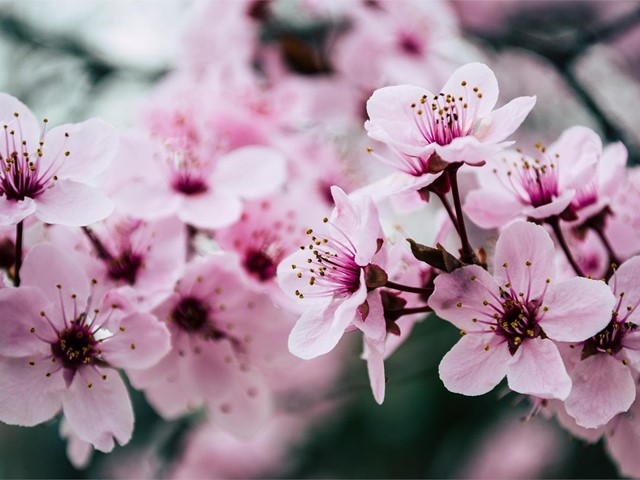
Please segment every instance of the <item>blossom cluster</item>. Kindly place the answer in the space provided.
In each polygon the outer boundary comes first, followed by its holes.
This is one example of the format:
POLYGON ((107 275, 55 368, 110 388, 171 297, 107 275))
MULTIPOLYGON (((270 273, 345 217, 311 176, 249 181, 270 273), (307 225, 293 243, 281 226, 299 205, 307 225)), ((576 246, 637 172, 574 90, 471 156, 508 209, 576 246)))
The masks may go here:
POLYGON ((602 438, 622 473, 639 477, 640 409, 640 284, 640 173, 627 165, 627 150, 622 143, 604 145, 596 132, 584 126, 569 127, 548 145, 522 146, 512 139, 537 102, 534 95, 511 99, 500 106, 497 76, 482 62, 462 63, 441 55, 457 28, 444 3, 436 18, 421 2, 309 2, 298 6, 318 25, 348 23, 350 28, 324 32, 320 48, 283 33, 269 44, 259 36, 287 16, 266 2, 211 2, 185 37, 183 62, 144 102, 137 130, 119 132, 99 118, 50 128, 15 97, 0 93, 0 214, 3 278, 0 290, 0 422, 30 427, 58 417, 73 465, 86 466, 94 449, 107 453, 131 440, 135 420, 128 389, 140 390, 158 415, 167 421, 199 414, 206 418, 190 435, 186 454, 171 475, 186 478, 211 475, 248 477, 275 466, 288 446, 327 405, 325 395, 340 372, 342 337, 359 338, 375 402, 383 403, 387 384, 385 361, 410 335, 416 321, 450 322, 462 336, 439 363, 439 377, 449 391, 474 397, 491 391, 506 379, 506 388, 531 400, 531 415, 553 417, 575 436, 591 443, 602 438), (438 227, 434 241, 409 237, 382 213, 420 209, 428 201, 442 214, 425 220, 438 227), (385 175, 355 175, 348 162, 369 167, 381 161, 385 175), (297 395, 310 400, 304 414, 291 414, 285 400, 297 395), (223 49, 227 37, 238 43, 232 55, 223 49), (226 26, 218 31, 207 27, 213 17, 226 26), (330 35, 338 35, 334 51, 328 48, 330 35), (243 454, 256 451, 254 465, 243 454))

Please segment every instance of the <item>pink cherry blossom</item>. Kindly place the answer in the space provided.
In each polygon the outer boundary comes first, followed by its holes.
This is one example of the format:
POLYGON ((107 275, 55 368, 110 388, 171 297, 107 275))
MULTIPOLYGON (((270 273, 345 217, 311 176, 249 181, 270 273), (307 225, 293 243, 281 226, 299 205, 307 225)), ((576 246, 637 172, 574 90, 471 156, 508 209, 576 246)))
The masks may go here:
MULTIPOLYGON (((548 147, 538 144, 536 156, 530 156, 514 151, 504 153, 489 166, 477 173, 482 188, 470 192, 467 196, 464 209, 474 223, 484 228, 501 227, 513 219, 529 217, 542 220, 561 214, 574 205, 572 212, 598 203, 595 184, 599 181, 596 175, 598 168, 616 170, 613 166, 602 167, 598 166, 602 156, 602 144, 598 134, 585 127, 573 127, 563 132, 557 141, 548 147)), ((623 157, 611 150, 611 156, 617 158, 623 157)), ((603 177, 602 182, 607 183, 603 177)))
POLYGON ((44 121, 44 129, 41 134, 37 120, 27 107, 14 97, 3 93, 0 96, 0 124, 4 127, 0 140, 0 225, 17 224, 32 214, 45 223, 77 226, 86 225, 102 219, 109 215, 113 208, 111 201, 99 190, 90 185, 90 181, 105 169, 113 157, 118 141, 117 135, 112 127, 100 120, 94 119, 78 124, 63 125, 47 131, 48 121, 44 121))
POLYGON ((376 90, 367 103, 368 120, 365 124, 369 137, 387 144, 397 152, 396 158, 382 160, 394 166, 399 172, 386 180, 391 194, 411 189, 417 190, 428 185, 435 180, 437 170, 429 163, 436 157, 449 163, 462 162, 478 166, 509 144, 503 141, 516 130, 535 104, 535 97, 519 97, 493 112, 498 96, 498 85, 494 74, 485 64, 471 63, 461 67, 454 72, 439 93, 435 94, 421 87, 405 85, 387 87, 376 90))
POLYGON ((147 370, 130 375, 134 386, 143 389, 149 402, 166 419, 176 418, 200 407, 208 407, 213 422, 226 431, 241 437, 248 437, 259 430, 271 416, 272 406, 271 392, 263 373, 281 363, 286 352, 286 335, 292 319, 274 306, 268 297, 249 288, 238 271, 240 267, 233 256, 224 254, 194 260, 187 267, 173 294, 153 312, 165 322, 172 335, 172 349, 158 364, 147 370))
POLYGON ((367 336, 382 342, 386 332, 379 293, 369 292, 365 280, 365 268, 372 263, 384 268, 384 249, 380 250, 383 238, 382 230, 375 205, 366 197, 359 201, 351 201, 339 187, 333 187, 332 192, 336 207, 331 215, 318 230, 308 229, 309 241, 283 260, 278 267, 278 282, 286 294, 295 296, 307 308, 293 329, 289 338, 289 349, 294 355, 307 359, 326 353, 333 349, 348 328, 359 328, 367 336))
POLYGON ((62 409, 69 428, 77 438, 102 451, 110 451, 114 446, 114 439, 123 445, 130 440, 133 427, 133 413, 126 387, 115 368, 136 369, 147 368, 157 362, 169 349, 169 335, 167 329, 150 315, 132 310, 127 299, 116 294, 106 295, 99 304, 93 296, 94 285, 76 265, 73 258, 51 246, 43 244, 33 248, 26 257, 22 270, 23 286, 17 289, 7 288, 0 290, 0 307, 2 318, 7 319, 5 333, 0 339, 0 369, 1 373, 0 419, 6 423, 29 426, 47 421, 62 409))
POLYGON ((506 375, 509 387, 514 391, 546 398, 567 399, 571 389, 571 382, 554 341, 584 341, 607 327, 615 300, 604 282, 580 278, 555 283, 554 244, 544 228, 531 223, 516 222, 505 229, 496 244, 493 275, 475 265, 460 268, 449 274, 439 275, 435 281, 435 290, 428 302, 436 314, 461 329, 463 337, 445 356, 440 365, 440 376, 448 390, 467 395, 481 395, 493 389, 506 375))
POLYGON ((622 264, 609 281, 609 285, 617 301, 608 317, 608 325, 597 334, 583 342, 571 344, 565 355, 569 366, 568 370, 573 382, 573 388, 565 403, 567 413, 575 418, 578 425, 588 428, 594 428, 606 423, 619 413, 627 411, 633 402, 636 394, 635 379, 640 371, 640 332, 636 329, 640 320, 640 288, 637 281, 637 273, 640 266, 640 257, 636 256, 622 264))
POLYGON ((123 138, 118 158, 123 164, 120 168, 129 168, 130 175, 125 186, 118 186, 115 180, 112 188, 119 190, 114 196, 120 210, 131 215, 150 220, 176 215, 184 222, 197 228, 212 229, 228 226, 238 220, 242 212, 242 199, 256 199, 271 193, 278 189, 284 181, 286 173, 285 160, 279 152, 271 148, 256 146, 243 147, 223 155, 212 152, 204 156, 181 148, 166 148, 149 140, 139 138, 123 138))

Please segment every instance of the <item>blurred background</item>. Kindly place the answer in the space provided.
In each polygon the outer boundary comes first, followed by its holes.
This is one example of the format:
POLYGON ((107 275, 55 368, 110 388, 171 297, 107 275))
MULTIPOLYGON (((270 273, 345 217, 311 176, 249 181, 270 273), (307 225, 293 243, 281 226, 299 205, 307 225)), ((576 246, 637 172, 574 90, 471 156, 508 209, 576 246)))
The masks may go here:
MULTIPOLYGON (((418 324, 408 341, 387 361, 387 397, 382 407, 373 402, 363 362, 358 359, 360 345, 348 345, 340 355, 339 380, 316 400, 288 398, 285 406, 292 412, 318 408, 318 402, 331 405, 308 429, 253 472, 229 470, 211 476, 298 478, 612 478, 618 476, 601 443, 587 445, 540 417, 524 422, 532 406, 524 399, 500 389, 476 399, 447 393, 437 375, 438 362, 459 336, 455 328, 431 318, 418 324)), ((553 1, 480 1, 426 2, 433 31, 440 29, 440 59, 453 65, 475 60, 486 62, 495 71, 500 83, 502 102, 519 95, 538 95, 538 102, 521 135, 527 141, 553 141, 568 126, 579 124, 594 128, 606 142, 624 140, 633 163, 640 162, 640 2, 607 0, 583 2, 553 1)), ((138 125, 138 109, 168 74, 193 62, 191 31, 200 28, 233 52, 234 37, 214 37, 224 22, 217 17, 201 17, 209 8, 226 9, 224 2, 166 1, 69 1, 1 0, 0 5, 0 90, 18 97, 37 113, 58 123, 100 116, 122 130, 138 125)), ((224 464, 228 442, 218 449, 205 431, 196 437, 186 435, 198 419, 164 422, 133 389, 137 425, 132 442, 108 455, 96 453, 88 468, 76 471, 67 460, 64 441, 59 439, 57 422, 29 429, 0 425, 0 478, 189 478, 189 471, 177 468, 193 450, 193 441, 212 450, 201 455, 224 464)), ((335 60, 333 48, 354 29, 347 2, 293 1, 248 2, 259 41, 276 49, 292 74, 304 79, 356 79, 335 60)), ((387 81, 415 83, 435 89, 441 84, 427 67, 417 62, 415 71, 396 69, 387 81)), ((266 456, 267 442, 244 449, 237 461, 251 461, 266 456)), ((399 0, 385 6, 390 16, 405 3, 399 0)), ((216 62, 201 55, 197 61, 216 62)), ((206 470, 190 470, 206 477, 206 470)), ((365 94, 359 106, 364 111, 365 94)), ((273 428, 290 428, 284 423, 273 428)))

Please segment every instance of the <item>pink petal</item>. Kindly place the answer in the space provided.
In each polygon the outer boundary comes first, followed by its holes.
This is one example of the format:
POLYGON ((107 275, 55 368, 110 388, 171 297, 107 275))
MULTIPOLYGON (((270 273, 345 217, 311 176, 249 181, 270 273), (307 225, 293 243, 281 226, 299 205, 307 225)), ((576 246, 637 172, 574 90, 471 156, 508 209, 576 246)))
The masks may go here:
POLYGON ((0 355, 14 357, 23 357, 27 355, 51 355, 51 347, 47 341, 53 342, 57 339, 57 335, 41 315, 40 311, 49 310, 51 304, 37 289, 29 287, 22 287, 18 289, 0 288, 0 317, 3 321, 2 333, 0 337, 0 355))
POLYGON ((529 217, 542 220, 561 213, 567 208, 575 196, 577 191, 570 189, 564 191, 556 198, 549 203, 538 207, 531 207, 523 210, 522 213, 529 217))
POLYGON ((263 197, 276 191, 283 185, 287 175, 285 158, 280 152, 272 148, 256 146, 249 146, 237 149, 220 158, 217 163, 213 175, 213 181, 216 188, 231 195, 238 196, 249 199, 263 197))
POLYGON ((140 181, 131 183, 118 189, 117 194, 113 196, 118 210, 122 212, 138 218, 149 220, 154 220, 167 217, 176 213, 181 204, 181 195, 174 192, 164 183, 147 181, 140 181))
POLYGON ((487 116, 482 119, 474 136, 484 143, 498 143, 510 136, 519 127, 535 105, 536 101, 536 96, 519 97, 512 100, 500 108, 492 112, 487 116))
MULTIPOLYGON (((456 98, 462 96, 464 100, 468 105, 468 112, 476 112, 475 118, 478 119, 485 117, 493 110, 499 94, 498 83, 494 73, 489 67, 481 63, 469 63, 459 68, 453 73, 440 92, 450 94, 456 98), (475 87, 479 90, 476 92, 472 91, 475 87), (482 98, 477 97, 481 92, 482 98)), ((465 126, 467 129, 470 125, 465 126)))
POLYGON ((72 226, 85 226, 106 218, 113 210, 113 202, 104 195, 100 190, 82 183, 78 183, 70 180, 57 180, 53 187, 46 190, 36 198, 36 217, 44 223, 57 224, 72 226))
POLYGON ((622 142, 615 142, 604 148, 598 166, 598 180, 601 192, 605 195, 612 196, 621 189, 625 178, 628 155, 627 149, 622 142))
POLYGON ((463 162, 472 165, 480 165, 485 161, 496 155, 506 145, 492 144, 481 142, 473 136, 456 137, 448 145, 437 145, 435 150, 438 155, 444 160, 451 163, 456 162, 463 162))
POLYGON ((553 242, 544 228, 532 223, 519 221, 510 225, 502 232, 496 244, 494 262, 494 275, 498 283, 503 287, 509 282, 516 293, 524 293, 527 299, 534 299, 540 296, 545 289, 547 279, 553 279, 555 275, 555 267, 554 260, 555 250, 553 242))
POLYGON ((49 420, 59 411, 62 405, 62 397, 65 387, 65 383, 61 371, 52 374, 53 366, 49 358, 36 357, 14 358, 6 358, 0 357, 0 421, 8 424, 26 426, 32 426, 49 420), (28 362, 34 362, 33 366, 28 362), (45 375, 51 373, 49 377, 45 375))
POLYGON ((368 374, 373 395, 375 400, 378 404, 382 404, 384 400, 386 381, 384 363, 384 342, 377 342, 370 338, 365 336, 364 339, 368 374))
POLYGON ((133 429, 133 412, 127 390, 117 371, 110 369, 101 370, 96 367, 78 368, 63 400, 63 411, 73 432, 82 440, 93 444, 96 449, 105 452, 111 451, 114 446, 114 437, 122 446, 130 440, 133 429))
MULTIPOLYGON (((40 126, 45 124, 38 121, 28 107, 16 98, 5 93, 0 93, 0 126, 8 125, 8 130, 14 130, 18 136, 22 140, 26 141, 29 148, 34 150, 37 148, 41 130, 40 126), (19 113, 19 118, 14 117, 14 113, 19 113)), ((13 147, 10 142, 10 149, 7 148, 7 144, 4 134, 0 136, 0 151, 4 152, 9 151, 13 151, 13 147)))
POLYGON ((550 338, 560 341, 583 341, 595 335, 607 326, 610 320, 615 299, 605 282, 577 277, 557 284, 551 284, 547 293, 544 297, 542 307, 543 311, 540 325, 550 338), (545 313, 545 307, 549 309, 545 313))
POLYGON ((630 369, 614 357, 604 354, 596 354, 579 362, 571 372, 572 386, 571 395, 565 400, 565 406, 568 413, 575 418, 578 425, 587 428, 595 428, 608 423, 616 414, 628 411, 636 396, 636 387, 630 369))
POLYGON ((366 286, 361 289, 350 297, 346 299, 333 298, 311 305, 304 313, 296 323, 290 334, 288 342, 290 352, 300 358, 310 359, 329 352, 335 347, 347 328, 351 323, 357 313, 358 306, 362 304, 366 297, 366 286))
POLYGON ((266 425, 267 421, 271 418, 274 406, 270 390, 260 376, 251 372, 246 372, 234 382, 232 387, 226 391, 226 395, 209 402, 211 419, 213 424, 242 439, 248 439, 252 437, 266 425))
POLYGON ((1 196, 0 199, 0 225, 13 225, 23 220, 36 211, 36 204, 33 199, 27 197, 23 200, 19 201, 11 200, 7 200, 5 196, 1 196))
POLYGON ((386 323, 384 317, 384 312, 381 298, 379 290, 374 290, 367 295, 366 300, 369 308, 367 317, 363 320, 361 314, 357 313, 354 315, 353 322, 364 334, 366 338, 369 338, 380 343, 384 342, 386 335, 386 323))
POLYGON ((178 210, 178 217, 187 224, 200 228, 207 229, 213 229, 225 227, 230 225, 237 221, 240 217, 242 212, 242 203, 237 197, 224 194, 218 194, 211 191, 203 194, 183 197, 182 202, 182 208, 178 210))
POLYGON ((464 211, 475 224, 482 228, 486 229, 502 227, 512 220, 516 218, 522 209, 522 204, 512 195, 510 195, 503 191, 484 189, 478 189, 468 193, 465 200, 464 211))
POLYGON ((564 364, 557 348, 553 342, 547 339, 535 338, 526 340, 518 349, 511 362, 507 367, 507 377, 509 388, 516 392, 533 395, 543 398, 556 398, 562 400, 567 398, 571 389, 571 380, 566 371, 564 364))
POLYGON ((625 293, 620 300, 620 306, 619 310, 620 314, 625 316, 629 313, 627 319, 632 322, 640 324, 640 294, 640 287, 638 283, 638 272, 640 272, 640 256, 635 256, 621 264, 608 283, 613 292, 616 299, 620 298, 620 294, 625 293), (628 313, 628 307, 632 309, 628 313))
POLYGON ((433 183, 441 174, 434 175, 428 174, 417 177, 403 172, 395 172, 390 175, 354 191, 349 195, 353 200, 357 200, 362 197, 367 196, 377 202, 386 198, 410 192, 413 193, 418 190, 433 183))
POLYGON ((62 323, 61 315, 58 310, 61 298, 65 306, 64 311, 68 315, 73 312, 76 305, 80 308, 84 308, 86 300, 89 295, 89 280, 82 269, 78 268, 78 263, 73 256, 67 254, 50 244, 40 244, 33 247, 26 256, 21 271, 22 285, 37 287, 54 305, 54 310, 45 312, 52 321, 59 321, 61 327, 62 323), (76 295, 77 299, 73 300, 72 295, 76 295))
POLYGON ((547 149, 551 158, 558 154, 556 161, 559 167, 559 181, 562 189, 573 188, 578 190, 595 177, 597 169, 597 163, 602 153, 602 143, 599 136, 592 130, 586 127, 576 126, 564 131, 558 139, 547 149))
POLYGON ((88 465, 93 453, 93 447, 91 444, 80 439, 76 436, 69 426, 65 418, 63 418, 60 423, 60 434, 61 438, 67 438, 67 446, 66 450, 67 456, 70 461, 75 468, 80 469, 85 467, 88 465))
POLYGON ((118 135, 115 129, 109 124, 99 118, 93 118, 77 124, 68 124, 59 126, 47 132, 45 140, 43 161, 52 160, 68 151, 69 155, 65 157, 61 167, 57 172, 58 177, 62 179, 72 179, 80 181, 87 180, 95 177, 106 169, 115 155, 118 145, 118 135))
POLYGON ((476 396, 484 394, 492 390, 504 377, 512 358, 505 342, 501 343, 495 334, 468 334, 463 336, 443 358, 439 367, 439 375, 445 386, 450 392, 471 396, 476 396))
POLYGON ((615 423, 610 434, 606 436, 606 442, 607 450, 617 466, 621 475, 627 477, 635 478, 640 477, 640 455, 637 454, 640 450, 640 402, 636 401, 632 406, 629 412, 619 415, 614 421, 615 423))
POLYGON ((170 334, 165 324, 160 322, 152 315, 144 313, 133 313, 122 319, 119 323, 118 330, 114 332, 113 336, 107 339, 102 343, 101 348, 104 357, 111 366, 128 369, 146 369, 157 363, 170 349, 170 334))
POLYGON ((424 153, 427 143, 415 125, 414 112, 411 105, 419 102, 424 94, 430 98, 434 95, 423 88, 409 85, 399 85, 377 89, 367 102, 367 112, 370 120, 365 123, 365 127, 370 138, 386 143, 409 155, 420 155, 424 153))
POLYGON ((429 300, 429 304, 438 316, 450 322, 460 329, 472 331, 482 329, 473 321, 474 317, 482 320, 493 319, 492 315, 495 311, 489 306, 484 305, 485 301, 500 305, 500 290, 498 285, 490 274, 479 266, 471 265, 456 270, 448 274, 444 273, 437 276, 435 280, 435 289, 429 300))

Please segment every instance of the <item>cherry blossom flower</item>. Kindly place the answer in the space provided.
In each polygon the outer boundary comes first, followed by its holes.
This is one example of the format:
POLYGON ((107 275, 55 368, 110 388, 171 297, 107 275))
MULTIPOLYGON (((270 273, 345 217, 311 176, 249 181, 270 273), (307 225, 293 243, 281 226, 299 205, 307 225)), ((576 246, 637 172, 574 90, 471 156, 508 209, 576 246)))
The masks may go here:
POLYGON ((581 343, 571 344, 569 349, 564 350, 569 373, 572 379, 573 387, 570 395, 565 402, 567 413, 575 418, 578 425, 588 428, 594 428, 606 423, 619 413, 627 411, 633 402, 636 394, 635 380, 640 370, 640 332, 636 329, 640 320, 640 291, 637 280, 637 273, 640 268, 640 257, 636 256, 622 264, 609 281, 609 285, 617 301, 608 317, 609 321, 608 325, 594 336, 581 343))
POLYGON ((239 437, 249 437, 261 428, 270 417, 272 410, 271 392, 265 380, 264 372, 286 360, 286 333, 290 327, 287 315, 275 307, 268 297, 249 288, 238 272, 240 267, 232 255, 215 255, 205 259, 196 259, 188 265, 173 294, 153 312, 164 321, 172 334, 172 349, 158 364, 147 370, 130 375, 133 385, 144 390, 149 403, 166 419, 173 419, 201 407, 207 407, 213 422, 226 431, 239 437))
POLYGON ((5 333, 0 338, 0 378, 2 394, 0 398, 0 420, 12 424, 31 426, 47 421, 62 409, 69 429, 79 439, 106 453, 114 447, 114 438, 122 445, 130 440, 133 428, 133 413, 126 387, 115 368, 135 369, 148 368, 159 360, 169 349, 169 334, 166 327, 149 314, 136 312, 125 297, 114 293, 106 295, 98 304, 93 295, 94 285, 76 265, 73 258, 51 246, 43 244, 32 248, 22 268, 23 286, 17 289, 5 288, 0 290, 0 309, 5 322, 5 333))
POLYGON ((555 283, 554 244, 544 228, 530 223, 516 222, 505 229, 496 244, 493 275, 475 265, 460 268, 449 274, 440 274, 435 281, 435 290, 428 302, 436 314, 461 329, 463 337, 445 356, 440 365, 440 376, 448 390, 467 395, 481 395, 493 389, 506 375, 509 387, 514 391, 546 398, 567 399, 571 389, 571 382, 554 341, 584 341, 603 330, 609 322, 615 300, 604 282, 580 278, 555 283))
MULTIPOLYGON (((500 227, 514 219, 528 217, 542 220, 564 213, 574 203, 572 213, 581 208, 598 203, 596 185, 600 176, 602 183, 609 184, 604 175, 597 176, 598 169, 605 170, 598 166, 602 156, 602 144, 598 135, 588 128, 579 126, 568 129, 548 148, 540 144, 536 145, 537 155, 533 157, 514 151, 502 153, 500 160, 491 162, 491 165, 477 173, 481 185, 480 189, 470 192, 467 196, 464 209, 474 223, 484 228, 500 227)), ((616 158, 624 156, 612 150, 610 156, 616 158)), ((617 171, 612 165, 608 165, 612 172, 617 171)))
POLYGON ((326 353, 333 349, 348 328, 358 328, 367 336, 378 342, 383 342, 386 331, 379 292, 368 292, 365 270, 371 263, 384 268, 385 251, 382 247, 383 235, 376 208, 372 201, 366 197, 358 201, 351 201, 340 188, 333 186, 332 192, 336 207, 331 215, 317 231, 308 229, 309 242, 283 260, 278 267, 278 282, 286 294, 295 296, 307 307, 291 332, 289 339, 289 350, 300 358, 309 359, 326 353))
POLYGON ((286 174, 286 162, 279 152, 269 147, 251 146, 239 148, 223 155, 211 152, 203 156, 187 149, 177 148, 166 148, 150 140, 133 138, 122 138, 119 160, 131 172, 126 186, 118 185, 119 176, 115 177, 112 188, 118 192, 113 197, 121 211, 137 217, 150 220, 176 215, 184 222, 197 228, 214 229, 229 225, 238 220, 242 212, 242 199, 256 199, 276 191, 284 182, 286 174))
POLYGON ((115 153, 118 141, 117 134, 111 126, 100 120, 93 119, 77 124, 62 125, 47 131, 48 121, 44 121, 44 130, 41 134, 38 122, 28 108, 13 96, 2 93, 0 97, 0 124, 4 128, 0 138, 0 225, 17 224, 32 214, 45 223, 78 226, 86 225, 102 219, 109 215, 113 208, 112 202, 100 191, 88 183, 108 166, 115 153))
POLYGON ((440 93, 435 94, 420 87, 407 85, 391 86, 376 90, 367 103, 368 120, 365 124, 369 137, 387 144, 396 151, 397 155, 394 159, 379 158, 395 167, 399 172, 386 179, 387 194, 396 193, 411 189, 418 190, 434 181, 441 167, 432 163, 436 159, 449 163, 463 162, 472 165, 479 165, 508 145, 504 140, 516 130, 535 104, 535 97, 519 97, 493 112, 498 96, 498 85, 494 74, 485 64, 471 63, 458 68, 445 84, 440 93))

